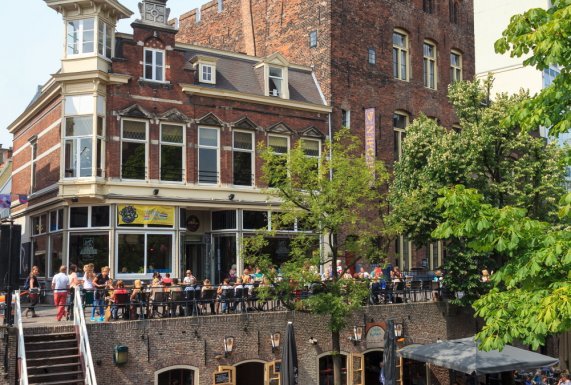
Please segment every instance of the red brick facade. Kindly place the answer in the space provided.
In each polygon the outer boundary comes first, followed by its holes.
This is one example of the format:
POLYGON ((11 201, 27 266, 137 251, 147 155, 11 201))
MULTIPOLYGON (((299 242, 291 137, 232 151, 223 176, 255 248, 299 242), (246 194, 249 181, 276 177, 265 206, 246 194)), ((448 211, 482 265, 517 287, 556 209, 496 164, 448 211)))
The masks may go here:
MULTIPOLYGON (((223 0, 222 12, 218 12, 217 1, 212 1, 203 6, 198 20, 196 10, 182 15, 180 19, 180 31, 176 38, 185 42, 264 56, 273 52, 280 52, 292 60, 313 68, 327 99, 333 108, 332 119, 334 129, 341 125, 342 110, 350 110, 350 129, 364 138, 364 109, 376 108, 376 157, 384 161, 390 171, 395 157, 396 144, 393 126, 393 112, 398 111, 406 113, 411 120, 421 113, 439 120, 442 125, 450 128, 458 121, 447 99, 447 88, 451 81, 450 54, 452 50, 462 55, 462 79, 472 79, 475 71, 473 21, 473 0, 460 1, 456 21, 452 23, 448 1, 432 1, 432 13, 424 12, 422 0, 342 1, 311 2, 298 0, 284 2, 276 0, 223 0), (405 32, 408 38, 409 64, 409 81, 396 80, 393 75, 393 33, 395 29, 405 32), (427 40, 436 46, 436 90, 424 88, 423 69, 423 44, 427 40), (376 64, 368 63, 368 49, 375 49, 376 64), (313 30, 317 32, 317 46, 310 47, 310 34, 313 30)), ((424 258, 428 258, 427 250, 413 246, 414 261, 410 267, 420 267, 424 258)))

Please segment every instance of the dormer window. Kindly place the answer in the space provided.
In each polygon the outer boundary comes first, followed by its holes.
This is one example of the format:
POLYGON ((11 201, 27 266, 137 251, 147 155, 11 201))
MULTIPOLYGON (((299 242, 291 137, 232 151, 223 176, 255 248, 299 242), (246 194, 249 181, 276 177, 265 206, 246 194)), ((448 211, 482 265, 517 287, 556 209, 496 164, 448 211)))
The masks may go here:
POLYGON ((164 73, 165 69, 165 63, 164 58, 165 52, 161 50, 145 48, 144 53, 144 79, 154 81, 165 82, 165 77, 164 73))
POLYGON ((201 64, 199 65, 200 69, 200 82, 203 83, 215 84, 215 70, 213 66, 208 64, 201 64))
POLYGON ((95 35, 94 26, 94 18, 89 18, 87 19, 71 20, 67 22, 67 33, 66 40, 67 56, 86 54, 94 52, 94 39, 95 35))
POLYGON ((275 67, 269 67, 269 96, 279 97, 283 97, 284 82, 283 73, 283 69, 275 67))
POLYGON ((288 74, 288 70, 289 62, 278 52, 264 58, 264 59, 256 65, 256 69, 263 70, 263 75, 265 79, 264 92, 266 96, 282 98, 283 99, 289 99, 288 74))
POLYGON ((197 72, 198 76, 198 82, 201 83, 212 84, 216 84, 216 68, 217 58, 201 55, 197 55, 190 59, 190 61, 197 72))

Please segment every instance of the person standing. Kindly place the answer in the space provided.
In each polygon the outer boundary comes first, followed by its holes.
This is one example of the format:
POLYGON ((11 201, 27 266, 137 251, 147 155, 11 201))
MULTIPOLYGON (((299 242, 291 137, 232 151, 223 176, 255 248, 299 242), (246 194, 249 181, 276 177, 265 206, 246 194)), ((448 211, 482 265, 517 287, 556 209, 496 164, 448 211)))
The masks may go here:
POLYGON ((58 310, 56 318, 59 322, 64 317, 68 291, 69 287, 69 279, 66 273, 67 269, 63 264, 58 271, 60 272, 53 277, 51 286, 54 294, 54 303, 58 310))
POLYGON ((31 317, 38 317, 35 311, 35 306, 38 304, 40 295, 40 287, 39 282, 37 277, 39 274, 39 269, 37 266, 33 266, 31 272, 26 281, 24 287, 29 293, 30 305, 26 311, 24 316, 29 317, 31 313, 31 317))
POLYGON ((109 268, 110 267, 106 266, 101 269, 101 273, 94 278, 92 282, 95 289, 94 305, 92 309, 91 321, 95 321, 95 314, 96 308, 99 308, 99 321, 102 322, 104 321, 104 310, 105 290, 107 286, 107 282, 109 281, 109 268))
POLYGON ((70 267, 70 272, 68 276, 69 280, 70 292, 68 298, 68 305, 66 317, 67 320, 73 320, 73 311, 75 295, 75 290, 78 285, 79 287, 80 281, 77 275, 77 265, 73 264, 70 267))

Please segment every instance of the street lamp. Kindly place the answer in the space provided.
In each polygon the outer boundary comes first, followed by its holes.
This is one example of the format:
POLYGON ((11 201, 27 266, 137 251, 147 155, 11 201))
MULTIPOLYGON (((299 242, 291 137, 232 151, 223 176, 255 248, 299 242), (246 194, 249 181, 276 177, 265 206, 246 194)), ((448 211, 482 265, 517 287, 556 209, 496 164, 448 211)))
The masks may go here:
POLYGON ((402 337, 403 329, 403 324, 401 323, 395 323, 394 327, 395 337, 398 338, 402 337))
POLYGON ((356 345, 362 341, 363 329, 361 326, 357 326, 355 325, 353 329, 353 336, 349 338, 354 343, 352 344, 356 345))
POLYGON ((232 353, 234 344, 234 337, 230 336, 226 336, 224 339, 224 356, 227 357, 232 353))

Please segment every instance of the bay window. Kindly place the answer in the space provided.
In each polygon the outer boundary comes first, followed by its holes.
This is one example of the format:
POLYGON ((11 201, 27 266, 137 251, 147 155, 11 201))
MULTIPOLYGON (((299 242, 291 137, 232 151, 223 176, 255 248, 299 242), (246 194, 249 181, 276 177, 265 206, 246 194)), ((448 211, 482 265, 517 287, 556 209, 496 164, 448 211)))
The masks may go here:
POLYGON ((112 58, 112 46, 113 34, 112 27, 106 23, 98 19, 98 54, 107 58, 112 58))
POLYGON ((64 151, 64 177, 69 178, 100 176, 103 174, 103 151, 104 129, 104 101, 103 97, 99 97, 95 98, 91 95, 78 95, 65 97, 65 128, 64 151), (94 110, 95 100, 97 100, 97 112, 94 110))
POLYGON ((67 54, 68 56, 92 53, 94 52, 94 37, 95 33, 94 28, 94 23, 95 21, 92 17, 87 19, 71 20, 67 22, 67 33, 66 40, 67 54))

